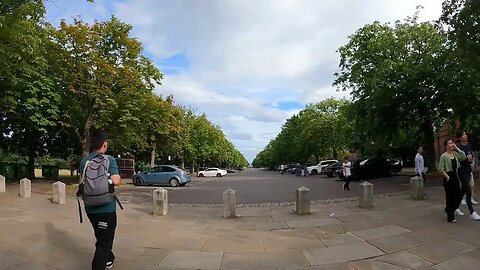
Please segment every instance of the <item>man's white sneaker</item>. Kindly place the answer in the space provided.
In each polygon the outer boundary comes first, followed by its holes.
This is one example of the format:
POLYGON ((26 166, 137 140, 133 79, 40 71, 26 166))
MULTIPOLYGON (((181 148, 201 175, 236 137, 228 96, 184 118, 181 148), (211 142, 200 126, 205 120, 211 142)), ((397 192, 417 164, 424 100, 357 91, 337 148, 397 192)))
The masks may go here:
POLYGON ((473 205, 477 205, 478 203, 472 198, 471 197, 471 201, 473 205))
POLYGON ((476 221, 480 220, 480 215, 479 215, 475 212, 474 211, 471 215, 471 219, 476 221))
POLYGON ((464 214, 460 209, 456 209, 455 211, 455 215, 463 216, 464 214))
POLYGON ((466 205, 466 201, 464 197, 461 202, 461 204, 466 205))

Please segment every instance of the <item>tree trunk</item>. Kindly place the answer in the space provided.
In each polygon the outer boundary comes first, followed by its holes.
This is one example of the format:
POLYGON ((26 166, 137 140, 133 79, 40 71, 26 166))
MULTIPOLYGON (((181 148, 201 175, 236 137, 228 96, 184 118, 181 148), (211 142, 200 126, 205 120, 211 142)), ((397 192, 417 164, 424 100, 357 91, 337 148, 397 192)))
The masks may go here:
POLYGON ((150 165, 152 169, 155 165, 156 148, 156 147, 155 145, 151 152, 151 156, 150 165))
MULTIPOLYGON (((437 154, 435 151, 435 141, 433 125, 430 119, 426 119, 423 123, 422 126, 422 130, 424 134, 425 140, 426 145, 425 145, 427 152, 428 155, 426 164, 428 168, 428 172, 433 172, 437 171, 437 161, 438 159, 437 154)), ((441 149, 438 150, 441 151, 441 149)))
POLYGON ((28 134, 29 138, 28 139, 28 145, 29 149, 28 154, 28 175, 29 179, 34 179, 35 177, 35 159, 37 155, 36 151, 38 146, 39 141, 38 138, 38 132, 35 130, 30 130, 28 134))

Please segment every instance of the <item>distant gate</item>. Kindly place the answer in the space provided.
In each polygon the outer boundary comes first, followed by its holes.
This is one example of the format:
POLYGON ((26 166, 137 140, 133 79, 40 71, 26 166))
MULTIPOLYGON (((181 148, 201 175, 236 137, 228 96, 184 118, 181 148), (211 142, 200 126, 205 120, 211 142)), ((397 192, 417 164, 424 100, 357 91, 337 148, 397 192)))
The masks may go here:
POLYGON ((123 178, 131 178, 135 173, 135 160, 133 159, 127 159, 117 158, 116 160, 119 171, 120 176, 123 178))

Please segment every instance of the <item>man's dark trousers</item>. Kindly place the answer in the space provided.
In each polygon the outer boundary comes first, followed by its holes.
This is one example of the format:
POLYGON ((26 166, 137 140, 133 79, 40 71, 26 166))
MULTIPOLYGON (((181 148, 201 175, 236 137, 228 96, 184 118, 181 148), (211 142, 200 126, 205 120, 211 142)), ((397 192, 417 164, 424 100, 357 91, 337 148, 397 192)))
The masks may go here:
POLYGON ((115 257, 112 251, 114 237, 117 224, 117 219, 116 212, 112 212, 110 213, 91 213, 87 214, 88 217, 93 227, 96 239, 96 248, 94 257, 92 263, 92 270, 104 270, 107 262, 113 262, 115 257))

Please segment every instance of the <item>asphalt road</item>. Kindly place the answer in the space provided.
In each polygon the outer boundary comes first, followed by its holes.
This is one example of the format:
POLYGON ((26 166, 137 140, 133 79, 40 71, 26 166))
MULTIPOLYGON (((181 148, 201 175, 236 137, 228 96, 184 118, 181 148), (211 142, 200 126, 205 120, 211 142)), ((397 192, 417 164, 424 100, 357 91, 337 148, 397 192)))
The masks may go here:
MULTIPOLYGON (((260 169, 249 168, 243 171, 233 173, 221 178, 213 177, 193 177, 192 182, 183 187, 174 188, 168 187, 168 199, 169 203, 203 204, 215 204, 222 203, 222 194, 225 189, 230 188, 236 191, 237 203, 293 202, 296 198, 296 188, 304 186, 311 190, 311 200, 319 200, 358 196, 358 184, 361 182, 351 182, 351 192, 342 191, 343 182, 321 175, 314 175, 306 177, 297 177, 291 174, 285 175, 280 174, 274 171, 267 171, 260 169)), ((380 194, 394 192, 409 191, 409 180, 412 176, 398 175, 396 176, 368 180, 374 184, 374 194, 380 194)), ((153 190, 159 186, 146 186, 136 187, 130 184, 117 189, 117 193, 122 201, 126 201, 136 203, 151 203, 153 190)), ((441 181, 437 179, 427 180, 426 187, 441 186, 441 181)))

